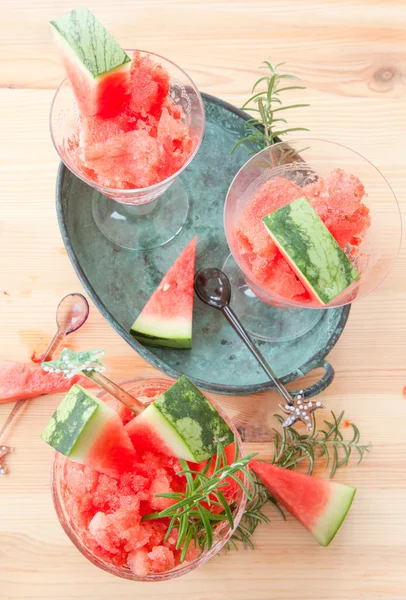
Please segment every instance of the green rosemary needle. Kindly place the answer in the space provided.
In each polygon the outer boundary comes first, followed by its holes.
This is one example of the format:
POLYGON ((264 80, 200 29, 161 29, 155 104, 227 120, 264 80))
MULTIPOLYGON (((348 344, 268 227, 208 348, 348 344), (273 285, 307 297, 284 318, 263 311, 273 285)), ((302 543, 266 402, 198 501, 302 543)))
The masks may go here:
POLYGON ((309 104, 299 103, 284 106, 279 94, 292 90, 302 90, 306 87, 299 85, 283 85, 284 80, 298 81, 297 77, 284 73, 279 73, 278 70, 285 62, 274 65, 268 61, 264 61, 260 68, 266 69, 269 73, 256 81, 252 89, 252 95, 241 108, 254 116, 245 123, 246 135, 234 145, 232 152, 241 144, 249 142, 253 147, 253 154, 274 143, 280 136, 299 131, 309 131, 305 127, 285 127, 278 124, 287 124, 287 120, 280 115, 282 111, 309 106, 309 104), (262 90, 257 91, 261 85, 262 90))
POLYGON ((228 521, 230 527, 234 528, 234 514, 237 507, 236 501, 229 504, 223 492, 229 485, 228 479, 234 480, 251 502, 255 488, 255 479, 247 467, 249 462, 256 454, 251 454, 243 457, 239 456, 239 447, 236 439, 234 439, 235 451, 233 462, 229 465, 223 447, 219 442, 217 446, 217 453, 214 460, 208 460, 202 471, 193 471, 185 460, 179 460, 182 470, 177 474, 186 476, 186 489, 182 492, 165 493, 155 495, 173 500, 174 504, 159 512, 150 514, 143 517, 143 521, 165 518, 170 519, 165 538, 166 541, 174 530, 178 531, 176 549, 182 548, 181 561, 185 559, 189 546, 193 542, 195 547, 210 550, 212 546, 216 527, 223 521, 228 521), (209 510, 213 505, 217 508, 216 513, 209 510), (214 461, 212 474, 207 474, 214 461))

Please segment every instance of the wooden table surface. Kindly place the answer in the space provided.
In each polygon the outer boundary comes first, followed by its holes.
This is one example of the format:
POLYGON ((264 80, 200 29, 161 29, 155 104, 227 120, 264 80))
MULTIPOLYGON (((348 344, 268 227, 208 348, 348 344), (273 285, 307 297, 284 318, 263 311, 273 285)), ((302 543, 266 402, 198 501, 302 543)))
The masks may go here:
MULTIPOLYGON (((43 397, 32 402, 10 436, 16 451, 8 462, 12 474, 0 479, 0 599, 110 599, 271 600, 300 599, 305 600, 404 600, 406 596, 406 446, 405 437, 406 401, 401 394, 406 381, 406 254, 403 250, 391 275, 378 290, 353 307, 346 330, 329 358, 336 369, 336 379, 323 398, 330 408, 342 410, 359 425, 364 439, 373 442, 372 453, 360 467, 354 463, 337 474, 337 480, 357 486, 358 492, 348 519, 331 547, 321 549, 300 525, 289 518, 286 524, 273 514, 271 525, 260 527, 255 535, 256 550, 220 556, 182 579, 154 585, 125 582, 96 569, 77 552, 61 529, 54 513, 49 488, 49 472, 52 452, 38 437, 59 396, 43 397)), ((184 67, 202 90, 238 105, 246 98, 262 60, 287 61, 286 69, 300 76, 307 88, 302 99, 312 105, 291 115, 291 123, 309 126, 312 135, 345 143, 370 159, 390 181, 404 211, 406 148, 406 6, 403 0, 151 0, 87 1, 88 5, 125 47, 137 46, 165 55, 184 67)), ((1 129, 0 160, 0 358, 28 361, 33 350, 43 350, 53 333, 55 305, 64 294, 82 290, 62 243, 55 212, 55 180, 58 161, 48 132, 48 113, 54 91, 63 74, 47 28, 48 20, 74 7, 66 0, 0 0, 0 111, 1 129)), ((93 306, 89 322, 74 338, 75 348, 108 347, 107 361, 112 379, 157 374, 109 326, 93 306)), ((265 403, 277 406, 273 394, 261 394, 250 398, 222 399, 226 408, 249 402, 259 412, 265 403)), ((0 425, 12 406, 0 406, 0 425)), ((258 446, 263 456, 270 457, 270 445, 258 446)))

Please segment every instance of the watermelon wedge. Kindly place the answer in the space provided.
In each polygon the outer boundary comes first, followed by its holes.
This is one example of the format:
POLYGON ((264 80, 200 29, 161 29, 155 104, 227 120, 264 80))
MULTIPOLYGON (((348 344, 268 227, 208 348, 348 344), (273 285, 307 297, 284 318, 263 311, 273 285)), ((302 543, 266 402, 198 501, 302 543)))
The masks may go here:
POLYGON ((24 399, 31 399, 46 394, 50 394, 68 391, 74 383, 79 383, 85 387, 95 387, 88 378, 78 375, 70 379, 64 379, 62 374, 52 373, 46 373, 39 365, 27 363, 21 363, 10 361, 0 360, 0 403, 11 402, 24 399))
POLYGON ((265 226, 276 245, 307 290, 322 304, 326 305, 354 282, 359 279, 360 275, 350 261, 326 226, 305 197, 301 197, 269 214, 262 219, 265 226))
POLYGON ((194 462, 200 462, 212 456, 216 453, 218 441, 225 446, 231 443, 234 438, 233 433, 225 421, 201 391, 183 375, 178 381, 162 394, 139 415, 127 424, 125 428, 136 450, 142 452, 151 448, 168 455, 194 462))
POLYGON ((89 116, 98 115, 105 118, 116 116, 129 101, 130 59, 111 35, 86 7, 82 7, 51 21, 51 25, 54 39, 58 48, 68 77, 72 86, 82 116, 89 116))
POLYGON ((356 490, 355 488, 292 471, 259 461, 251 460, 249 465, 270 492, 303 526, 307 528, 320 545, 325 546, 329 545, 343 522, 351 506, 356 490))
POLYGON ((55 449, 72 460, 88 466, 114 478, 119 478, 120 474, 130 470, 136 454, 119 416, 114 410, 102 401, 79 385, 74 385, 58 407, 48 423, 41 436, 43 440, 55 449))
POLYGON ((186 247, 169 270, 135 321, 130 330, 131 335, 141 343, 147 345, 161 347, 192 348, 192 322, 194 295, 194 275, 196 248, 196 236, 186 247))

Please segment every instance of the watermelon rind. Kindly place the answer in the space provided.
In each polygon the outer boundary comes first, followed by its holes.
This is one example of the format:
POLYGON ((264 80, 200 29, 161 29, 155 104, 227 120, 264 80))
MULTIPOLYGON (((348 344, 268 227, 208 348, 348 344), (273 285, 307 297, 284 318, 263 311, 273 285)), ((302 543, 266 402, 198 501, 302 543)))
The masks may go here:
POLYGON ((229 426, 215 408, 198 388, 183 375, 177 382, 155 400, 154 407, 173 428, 190 451, 194 462, 200 462, 212 456, 216 453, 218 442, 226 446, 234 440, 234 435, 229 426))
POLYGON ((80 7, 50 22, 56 43, 62 46, 64 52, 70 54, 71 59, 76 59, 78 68, 80 68, 94 79, 98 78, 115 70, 130 67, 130 58, 113 37, 86 7, 80 7))
POLYGON ((323 222, 304 196, 271 213, 262 219, 267 230, 287 261, 300 278, 303 284, 322 304, 326 305, 339 295, 360 277, 360 275, 323 222))
POLYGON ((190 449, 186 444, 183 439, 172 425, 152 403, 151 405, 146 408, 144 412, 135 419, 141 423, 148 423, 152 430, 159 433, 159 437, 172 455, 188 461, 196 462, 196 460, 190 449))
POLYGON ((90 451, 102 428, 115 414, 114 410, 79 385, 73 385, 53 414, 41 436, 44 441, 61 453, 77 462, 84 463, 90 451))
POLYGON ((324 512, 311 532, 313 536, 321 546, 328 546, 334 538, 341 526, 352 504, 356 492, 356 488, 340 484, 335 483, 330 500, 324 512))
POLYGON ((159 317, 145 316, 141 313, 132 326, 130 331, 131 335, 141 343, 145 345, 186 349, 192 348, 192 324, 191 320, 185 318, 169 319, 160 319, 159 317))

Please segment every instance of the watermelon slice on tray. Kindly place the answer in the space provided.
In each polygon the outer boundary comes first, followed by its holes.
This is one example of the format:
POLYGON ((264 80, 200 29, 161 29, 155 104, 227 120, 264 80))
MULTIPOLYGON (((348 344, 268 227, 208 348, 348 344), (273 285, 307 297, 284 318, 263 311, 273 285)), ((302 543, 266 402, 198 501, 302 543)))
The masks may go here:
POLYGON ((64 392, 68 391, 74 383, 79 383, 85 387, 94 387, 94 384, 87 378, 83 376, 77 375, 70 379, 64 379, 62 373, 47 373, 38 365, 34 364, 0 360, 0 403, 10 402, 27 399, 31 399, 46 394, 50 394, 64 392))
POLYGON ((70 459, 93 468, 116 479, 123 473, 130 470, 136 455, 134 448, 120 418, 116 411, 88 391, 78 385, 74 385, 58 407, 48 423, 41 436, 45 442, 70 459))
POLYGON ((189 243, 163 278, 161 282, 133 324, 130 331, 131 335, 141 343, 147 345, 161 347, 192 348, 192 324, 194 293, 194 278, 196 247, 196 237, 189 243))
POLYGON ((130 74, 130 58, 112 36, 87 8, 82 7, 51 21, 51 25, 54 38, 61 55, 64 66, 79 106, 80 111, 83 116, 89 116, 98 115, 105 118, 115 116, 123 110, 129 99, 128 95, 130 74))
POLYGON ((300 473, 255 460, 250 460, 250 467, 270 492, 312 535, 321 546, 328 546, 335 536, 344 520, 351 506, 356 490, 352 487, 300 473))

